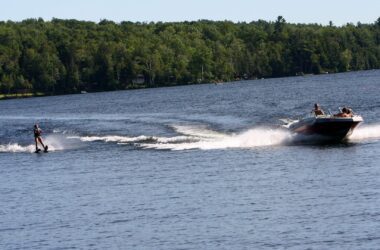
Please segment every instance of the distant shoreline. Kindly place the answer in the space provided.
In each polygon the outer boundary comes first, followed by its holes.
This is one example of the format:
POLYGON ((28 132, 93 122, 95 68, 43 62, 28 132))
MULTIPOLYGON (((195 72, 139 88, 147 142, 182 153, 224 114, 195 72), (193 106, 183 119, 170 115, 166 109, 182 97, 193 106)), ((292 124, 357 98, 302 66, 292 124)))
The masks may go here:
POLYGON ((34 97, 38 97, 47 96, 46 94, 42 93, 17 93, 13 94, 0 94, 0 100, 17 99, 29 98, 34 97))
POLYGON ((321 76, 327 74, 332 75, 352 73, 359 72, 376 71, 380 69, 370 69, 368 70, 363 70, 343 72, 332 73, 312 74, 308 74, 291 76, 271 77, 264 78, 258 79, 240 79, 232 81, 222 81, 194 83, 184 84, 181 83, 177 84, 169 84, 157 86, 144 86, 146 85, 140 87, 136 86, 132 88, 121 89, 115 90, 93 91, 90 92, 84 91, 73 93, 52 94, 39 92, 38 93, 10 94, 8 95, 4 94, 0 94, 0 100, 21 99, 38 97, 57 96, 71 95, 84 94, 96 93, 111 92, 120 91, 139 90, 144 89, 165 88, 181 86, 190 86, 197 85, 214 84, 214 85, 238 82, 251 81, 258 81, 266 79, 286 78, 299 77, 321 76))
POLYGON ((227 21, 215 21, 201 20, 192 22, 152 23, 115 22, 104 20, 97 23, 74 20, 53 19, 49 22, 42 19, 27 19, 20 22, 0 22, 1 46, 0 79, 0 91, 3 95, 1 99, 30 97, 40 92, 38 96, 148 88, 205 83, 224 82, 293 76, 311 75, 375 69, 380 68, 380 56, 378 52, 378 36, 380 28, 380 18, 369 24, 348 24, 339 28, 332 23, 327 26, 312 24, 289 24, 282 15, 273 21, 258 21, 247 23, 235 23, 227 21))

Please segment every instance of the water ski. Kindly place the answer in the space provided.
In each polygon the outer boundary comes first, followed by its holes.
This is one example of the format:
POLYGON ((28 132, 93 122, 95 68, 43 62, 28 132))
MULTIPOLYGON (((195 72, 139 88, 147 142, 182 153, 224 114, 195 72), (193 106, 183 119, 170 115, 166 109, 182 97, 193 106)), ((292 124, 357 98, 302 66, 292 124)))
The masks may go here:
MULTIPOLYGON (((45 145, 43 152, 46 153, 48 152, 48 147, 49 146, 45 145)), ((38 149, 34 152, 36 153, 40 153, 42 150, 40 148, 36 148, 38 149)))

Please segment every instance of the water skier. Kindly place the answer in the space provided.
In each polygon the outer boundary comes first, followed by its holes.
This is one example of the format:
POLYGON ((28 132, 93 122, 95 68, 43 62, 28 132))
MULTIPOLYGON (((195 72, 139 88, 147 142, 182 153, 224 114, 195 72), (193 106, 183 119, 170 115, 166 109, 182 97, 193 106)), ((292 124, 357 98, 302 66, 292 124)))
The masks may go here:
POLYGON ((34 127, 34 136, 35 140, 36 152, 38 152, 42 150, 38 148, 38 141, 41 144, 44 149, 44 151, 47 151, 48 150, 48 146, 43 143, 41 136, 42 131, 39 127, 38 124, 35 124, 34 127))

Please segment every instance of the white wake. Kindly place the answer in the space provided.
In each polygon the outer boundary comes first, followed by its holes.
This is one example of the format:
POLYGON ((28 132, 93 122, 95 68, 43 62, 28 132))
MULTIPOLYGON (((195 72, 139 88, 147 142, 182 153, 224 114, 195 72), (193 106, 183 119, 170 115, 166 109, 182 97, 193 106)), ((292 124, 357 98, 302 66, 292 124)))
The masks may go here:
MULTIPOLYGON (((47 135, 43 140, 44 144, 49 146, 49 152, 52 152, 66 149, 70 148, 74 148, 71 145, 69 146, 64 137, 56 135, 47 135)), ((35 151, 35 144, 23 145, 18 144, 20 143, 10 143, 6 144, 0 145, 0 153, 34 153, 35 151)), ((42 149, 42 145, 38 144, 38 148, 42 149)), ((32 139, 33 141, 34 143, 34 139, 32 139)))
POLYGON ((79 139, 80 141, 87 142, 101 141, 106 142, 115 142, 120 144, 137 143, 148 143, 146 142, 153 143, 167 143, 174 142, 172 143, 178 142, 187 141, 191 140, 191 138, 187 136, 164 137, 151 136, 147 136, 143 135, 134 137, 125 136, 113 135, 107 135, 103 136, 71 136, 67 138, 72 139, 79 139))
POLYGON ((349 138, 350 141, 360 141, 367 140, 380 139, 380 124, 373 124, 369 125, 363 125, 355 129, 353 133, 349 138))
POLYGON ((168 143, 146 144, 141 144, 142 147, 147 148, 162 149, 179 150, 198 149, 205 150, 216 149, 239 148, 249 148, 280 145, 290 141, 292 136, 288 131, 281 129, 257 128, 251 129, 241 133, 232 134, 222 133, 204 128, 178 126, 174 129, 179 133, 189 136, 192 138, 197 138, 197 141, 193 141, 180 143, 168 143))
MULTIPOLYGON (((291 145, 297 143, 297 138, 286 129, 282 128, 276 128, 260 127, 254 128, 238 133, 225 133, 212 130, 204 126, 171 126, 177 135, 173 136, 150 136, 146 135, 132 136, 113 135, 93 136, 70 136, 66 138, 79 140, 83 142, 91 142, 98 141, 110 143, 126 144, 145 149, 178 150, 186 150, 195 149, 206 150, 217 149, 240 148, 252 148, 283 145, 291 145)), ((380 124, 375 124, 371 125, 364 125, 356 129, 349 139, 349 141, 354 142, 364 141, 374 139, 380 139, 380 124)), ((68 147, 67 145, 59 146, 59 140, 54 144, 52 138, 49 142, 58 149, 68 147)))
POLYGON ((279 145, 284 143, 290 141, 291 135, 290 133, 283 129, 256 128, 240 133, 223 133, 200 126, 172 126, 178 135, 173 137, 155 136, 148 136, 142 135, 134 137, 114 135, 96 136, 72 136, 68 138, 78 139, 84 142, 91 142, 95 141, 112 142, 120 144, 131 144, 141 148, 152 149, 182 150, 193 149, 199 149, 206 150, 213 149, 236 148, 248 148, 266 146, 279 145))
POLYGON ((8 143, 10 144, 0 145, 0 152, 6 153, 7 152, 12 153, 29 152, 31 153, 35 151, 35 147, 34 145, 30 145, 24 146, 20 145, 17 143, 8 143))

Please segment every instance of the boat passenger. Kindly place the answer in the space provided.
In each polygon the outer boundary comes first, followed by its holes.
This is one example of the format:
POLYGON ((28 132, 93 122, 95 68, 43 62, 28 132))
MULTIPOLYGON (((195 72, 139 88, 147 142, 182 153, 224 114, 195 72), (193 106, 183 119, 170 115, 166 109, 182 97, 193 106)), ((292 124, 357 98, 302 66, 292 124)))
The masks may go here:
POLYGON ((353 117, 353 113, 352 109, 348 108, 346 108, 346 112, 345 112, 348 118, 349 117, 353 117))
POLYGON ((343 107, 341 111, 342 112, 338 112, 340 113, 333 115, 336 117, 352 117, 352 111, 349 111, 351 110, 345 107, 343 107))
POLYGON ((314 109, 313 111, 315 115, 316 116, 325 115, 324 111, 321 109, 319 104, 317 103, 314 104, 314 109))

